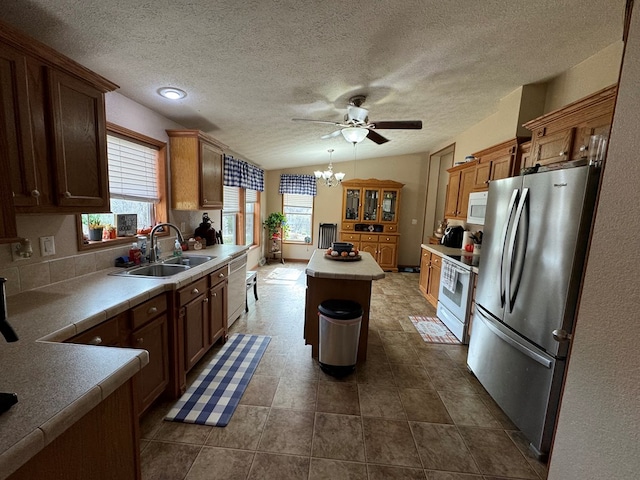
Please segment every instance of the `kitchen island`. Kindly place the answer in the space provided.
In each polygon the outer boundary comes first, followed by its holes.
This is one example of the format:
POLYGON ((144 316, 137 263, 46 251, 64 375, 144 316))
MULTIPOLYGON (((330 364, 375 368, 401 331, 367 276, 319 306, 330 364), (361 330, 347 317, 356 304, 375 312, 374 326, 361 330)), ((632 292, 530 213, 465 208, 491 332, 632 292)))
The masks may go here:
POLYGON ((304 333, 305 343, 312 346, 312 357, 318 357, 319 329, 318 306, 324 301, 330 299, 351 300, 360 304, 363 310, 363 314, 359 340, 357 361, 361 362, 366 360, 372 280, 384 279, 385 273, 370 254, 366 252, 360 252, 361 259, 355 261, 327 259, 324 250, 315 250, 306 268, 307 284, 305 308, 305 320, 304 333))

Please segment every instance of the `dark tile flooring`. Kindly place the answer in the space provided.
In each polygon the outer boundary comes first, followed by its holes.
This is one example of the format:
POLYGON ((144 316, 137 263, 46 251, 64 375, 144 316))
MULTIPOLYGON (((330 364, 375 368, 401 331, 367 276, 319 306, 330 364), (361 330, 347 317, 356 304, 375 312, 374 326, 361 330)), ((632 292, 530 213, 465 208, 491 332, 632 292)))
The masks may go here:
MULTIPOLYGON (((352 376, 339 380, 322 373, 303 339, 305 276, 303 263, 266 265, 258 270, 258 302, 249 291, 249 312, 236 321, 230 331, 271 335, 271 342, 229 425, 223 428, 162 421, 171 403, 161 403, 142 418, 142 479, 198 480, 207 479, 314 480, 327 479, 372 480, 393 479, 456 480, 546 479, 546 467, 529 454, 526 440, 466 369, 466 346, 425 343, 409 321, 409 315, 435 315, 434 309, 423 299, 418 290, 418 275, 414 273, 388 273, 385 279, 373 282, 368 359, 352 376), (274 280, 266 278, 275 268, 293 269, 302 272, 296 281, 274 280)), ((215 353, 215 347, 188 376, 191 382, 215 353)))

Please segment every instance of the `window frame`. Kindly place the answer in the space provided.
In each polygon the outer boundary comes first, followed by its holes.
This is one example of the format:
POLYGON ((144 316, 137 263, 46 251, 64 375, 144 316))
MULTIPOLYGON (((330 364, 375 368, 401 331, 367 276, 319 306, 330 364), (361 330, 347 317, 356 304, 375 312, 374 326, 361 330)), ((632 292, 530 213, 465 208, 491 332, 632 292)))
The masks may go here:
MULTIPOLYGON (((112 123, 107 122, 106 129, 107 135, 119 137, 157 150, 159 201, 155 206, 154 213, 156 223, 168 222, 169 214, 168 189, 167 176, 167 161, 166 157, 167 147, 167 143, 112 123)), ((77 245, 78 251, 84 251, 112 247, 112 246, 130 244, 132 241, 132 237, 121 237, 88 244, 84 243, 82 224, 82 214, 76 214, 76 221, 77 245)), ((159 235, 167 235, 167 233, 159 233, 159 235)))
MULTIPOLYGON (((315 195, 308 195, 312 197, 311 204, 311 224, 310 222, 311 230, 310 234, 311 242, 307 243, 303 241, 285 239, 283 234, 282 242, 283 244, 302 245, 313 245, 314 241, 314 235, 313 230, 315 211, 315 195)), ((301 194, 292 194, 282 193, 281 196, 281 201, 282 205, 281 210, 286 218, 285 207, 285 195, 303 195, 301 194)))
MULTIPOLYGON (((238 245, 245 245, 246 214, 246 189, 242 187, 225 186, 229 188, 236 188, 239 190, 238 195, 239 211, 237 212, 235 229, 236 233, 235 243, 238 245)), ((260 205, 262 192, 255 190, 257 193, 257 199, 255 203, 253 235, 254 241, 253 245, 248 245, 249 249, 258 248, 261 244, 261 236, 260 238, 261 228, 260 215, 261 209, 260 205)), ((221 213, 222 218, 224 215, 224 206, 221 213)))

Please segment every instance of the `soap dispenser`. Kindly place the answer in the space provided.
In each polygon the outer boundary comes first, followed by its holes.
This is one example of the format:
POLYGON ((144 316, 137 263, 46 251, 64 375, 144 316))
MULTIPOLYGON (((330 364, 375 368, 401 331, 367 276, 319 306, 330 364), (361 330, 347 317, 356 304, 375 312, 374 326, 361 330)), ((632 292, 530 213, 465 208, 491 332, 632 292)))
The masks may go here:
POLYGON ((176 237, 174 245, 173 256, 181 256, 182 254, 182 247, 180 242, 177 236, 176 237))

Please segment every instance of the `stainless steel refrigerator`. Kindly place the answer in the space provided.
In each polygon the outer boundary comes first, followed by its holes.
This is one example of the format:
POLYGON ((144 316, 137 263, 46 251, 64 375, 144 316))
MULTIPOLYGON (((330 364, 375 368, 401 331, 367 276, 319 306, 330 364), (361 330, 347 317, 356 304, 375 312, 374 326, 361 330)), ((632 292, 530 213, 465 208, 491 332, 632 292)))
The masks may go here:
POLYGON ((534 451, 542 458, 548 453, 554 428, 574 321, 597 191, 599 169, 592 166, 580 166, 494 181, 490 183, 473 322, 467 360, 470 369, 492 397, 529 440, 534 451))

